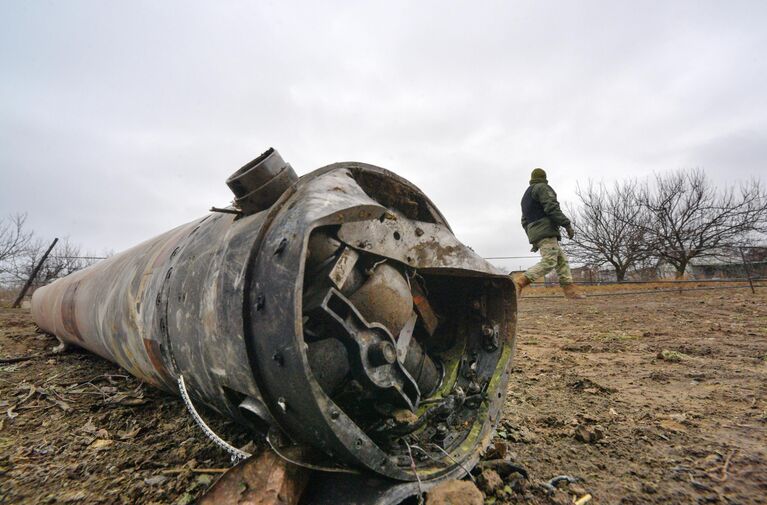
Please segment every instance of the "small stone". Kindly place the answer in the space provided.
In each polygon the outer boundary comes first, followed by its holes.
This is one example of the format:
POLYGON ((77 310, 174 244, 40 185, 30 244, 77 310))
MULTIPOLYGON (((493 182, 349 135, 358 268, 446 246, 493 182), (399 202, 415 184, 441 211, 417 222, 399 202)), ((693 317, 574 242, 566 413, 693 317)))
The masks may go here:
POLYGON ((426 505, 483 505, 484 502, 482 493, 473 483, 466 481, 453 480, 442 483, 433 488, 427 495, 426 505))
POLYGON ((496 471, 489 469, 484 469, 480 475, 478 481, 480 488, 486 495, 493 495, 498 490, 502 488, 504 484, 503 481, 496 471))
POLYGON ((576 439, 582 442, 591 444, 596 442, 604 438, 604 434, 602 430, 596 427, 592 427, 583 425, 579 425, 575 430, 574 435, 576 439))

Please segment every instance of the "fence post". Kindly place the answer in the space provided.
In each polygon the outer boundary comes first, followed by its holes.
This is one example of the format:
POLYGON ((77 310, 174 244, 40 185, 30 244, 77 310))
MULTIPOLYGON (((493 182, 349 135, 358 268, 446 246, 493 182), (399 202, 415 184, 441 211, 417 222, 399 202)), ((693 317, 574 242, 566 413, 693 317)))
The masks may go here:
POLYGON ((748 279, 752 294, 755 294, 755 290, 751 273, 750 264, 747 263, 745 255, 742 247, 738 247, 741 255, 748 279))
POLYGON ((27 291, 36 277, 40 269, 59 239, 55 238, 49 247, 35 267, 29 277, 18 296, 14 302, 11 308, 18 308, 27 291))

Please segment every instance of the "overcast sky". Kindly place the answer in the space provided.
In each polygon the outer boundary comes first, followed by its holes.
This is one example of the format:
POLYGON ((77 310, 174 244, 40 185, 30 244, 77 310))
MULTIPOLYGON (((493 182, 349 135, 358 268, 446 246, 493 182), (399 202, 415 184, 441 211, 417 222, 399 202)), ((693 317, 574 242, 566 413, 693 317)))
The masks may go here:
MULTIPOLYGON (((519 201, 533 167, 544 167, 561 200, 572 201, 577 182, 639 176, 678 168, 701 167, 719 182, 760 176, 767 154, 767 2, 577 2, 515 1, 493 2, 330 2, 51 1, 1 0, 0 5, 0 216, 27 211, 30 224, 41 237, 66 236, 93 252, 122 249, 206 213, 210 205, 225 206, 232 198, 224 181, 234 170, 273 145, 300 175, 332 162, 354 160, 385 166, 419 185, 443 211, 460 239, 485 256, 530 254, 520 223, 519 201)), ((529 260, 513 260, 508 267, 528 266, 529 260)))

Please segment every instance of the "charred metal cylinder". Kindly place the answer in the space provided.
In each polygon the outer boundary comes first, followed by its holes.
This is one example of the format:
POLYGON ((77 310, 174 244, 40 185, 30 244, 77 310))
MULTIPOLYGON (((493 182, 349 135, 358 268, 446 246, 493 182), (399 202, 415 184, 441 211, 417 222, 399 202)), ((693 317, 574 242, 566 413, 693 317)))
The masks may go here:
POLYGON ((253 429, 279 431, 307 459, 333 462, 400 480, 424 480, 458 474, 474 463, 490 439, 504 401, 515 336, 516 300, 512 281, 458 241, 433 203, 412 184, 385 169, 361 163, 336 163, 295 179, 295 173, 272 148, 227 180, 235 195, 235 213, 215 213, 179 227, 37 290, 32 299, 32 315, 40 328, 114 362, 151 385, 176 393, 178 376, 183 376, 192 398, 253 429))
POLYGON ((285 162, 276 150, 271 148, 257 158, 244 166, 227 179, 226 183, 235 195, 234 204, 240 208, 243 214, 250 214, 267 209, 279 198, 281 194, 297 180, 297 176, 291 166, 285 162))

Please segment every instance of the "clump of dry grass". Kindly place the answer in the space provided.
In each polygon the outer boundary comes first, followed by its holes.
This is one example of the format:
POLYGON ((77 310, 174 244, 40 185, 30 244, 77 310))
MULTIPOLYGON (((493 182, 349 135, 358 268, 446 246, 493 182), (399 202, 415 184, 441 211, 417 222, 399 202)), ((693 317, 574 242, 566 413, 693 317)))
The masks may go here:
POLYGON ((690 356, 681 352, 664 349, 658 353, 657 358, 669 362, 681 362, 691 357, 690 356))

